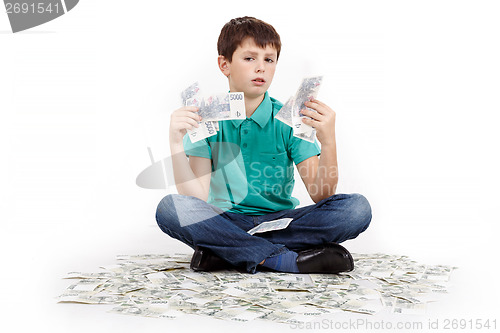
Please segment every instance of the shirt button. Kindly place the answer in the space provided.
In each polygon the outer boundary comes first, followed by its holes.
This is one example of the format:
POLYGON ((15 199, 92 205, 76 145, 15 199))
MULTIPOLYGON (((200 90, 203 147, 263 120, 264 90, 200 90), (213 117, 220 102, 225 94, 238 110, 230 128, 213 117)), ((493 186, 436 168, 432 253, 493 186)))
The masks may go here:
POLYGON ((247 143, 245 143, 241 146, 244 148, 248 147, 247 146, 247 143))
POLYGON ((248 130, 244 130, 244 134, 248 134, 248 130))

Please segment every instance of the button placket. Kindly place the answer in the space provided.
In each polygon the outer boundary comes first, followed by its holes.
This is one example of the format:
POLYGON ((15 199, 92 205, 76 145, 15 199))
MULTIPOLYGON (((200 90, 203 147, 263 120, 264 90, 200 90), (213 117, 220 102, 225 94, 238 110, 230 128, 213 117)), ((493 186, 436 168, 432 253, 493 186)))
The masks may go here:
POLYGON ((249 124, 248 120, 245 120, 242 125, 242 134, 241 136, 242 148, 247 148, 248 146, 248 144, 244 141, 247 141, 248 138, 245 136, 243 135, 247 135, 249 131, 248 128, 249 124))

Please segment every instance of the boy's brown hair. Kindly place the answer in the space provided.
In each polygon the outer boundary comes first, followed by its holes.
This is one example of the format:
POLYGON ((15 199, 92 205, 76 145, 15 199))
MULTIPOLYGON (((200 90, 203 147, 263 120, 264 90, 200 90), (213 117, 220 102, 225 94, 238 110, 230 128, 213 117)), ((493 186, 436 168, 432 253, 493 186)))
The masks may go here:
POLYGON ((268 45, 274 47, 277 51, 277 59, 279 57, 281 46, 280 36, 273 27, 269 24, 253 17, 247 16, 233 19, 224 25, 219 36, 217 46, 219 55, 224 56, 231 63, 233 54, 236 49, 243 41, 246 37, 251 37, 258 46, 264 48, 268 45))

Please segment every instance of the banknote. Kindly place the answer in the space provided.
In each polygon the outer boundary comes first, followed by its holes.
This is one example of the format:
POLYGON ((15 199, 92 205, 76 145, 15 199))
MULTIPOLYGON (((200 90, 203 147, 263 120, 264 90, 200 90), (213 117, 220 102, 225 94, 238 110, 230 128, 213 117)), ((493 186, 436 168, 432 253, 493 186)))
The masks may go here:
POLYGON ((315 141, 316 137, 316 129, 312 128, 312 131, 309 133, 293 133, 294 137, 297 137, 301 139, 312 143, 315 141))
POLYGON ((177 310, 171 309, 169 303, 164 301, 155 300, 145 304, 134 302, 129 300, 128 302, 122 302, 119 306, 112 308, 109 312, 132 315, 137 316, 141 316, 157 318, 162 318, 175 319, 184 314, 183 312, 177 310))
POLYGON ((310 142, 314 142, 316 138, 316 129, 302 122, 302 118, 307 116, 302 115, 300 111, 303 109, 314 110, 305 106, 305 102, 317 97, 318 92, 323 78, 322 76, 303 78, 300 86, 294 96, 290 97, 287 101, 274 117, 289 126, 292 127, 294 136, 303 140, 310 142))
POLYGON ((68 279, 102 279, 108 279, 116 276, 116 274, 112 272, 102 272, 94 273, 74 272, 69 272, 66 277, 68 279))
POLYGON ((182 104, 188 106, 195 105, 197 104, 195 100, 197 96, 200 96, 200 90, 199 83, 195 82, 182 91, 181 94, 182 104))
POLYGON ((198 121, 199 127, 197 128, 191 129, 187 129, 187 132, 192 143, 202 140, 206 138, 217 134, 217 125, 214 124, 214 121, 200 121, 199 123, 198 121))
POLYGON ((59 302, 64 303, 71 303, 94 304, 116 304, 125 301, 127 297, 120 295, 111 295, 104 293, 82 292, 72 292, 68 291, 59 296, 59 302))
POLYGON ((252 235, 256 233, 260 233, 277 230, 285 229, 290 223, 293 219, 294 218, 283 218, 275 220, 264 222, 246 232, 252 235))
POLYGON ((278 112, 275 116, 275 118, 279 120, 289 126, 292 127, 292 107, 294 102, 294 98, 295 97, 291 96, 278 112))
POLYGON ((218 94, 202 98, 198 106, 199 110, 198 114, 206 121, 209 120, 216 121, 223 120, 242 119, 246 119, 244 96, 243 92, 233 92, 229 93, 218 94))
MULTIPOLYGON (((196 142, 204 139, 211 136, 216 135, 218 128, 218 123, 215 125, 215 121, 203 119, 200 121, 198 121, 198 127, 191 129, 186 130, 191 142, 195 143, 196 142)), ((194 106, 199 107, 202 102, 201 90, 197 81, 191 85, 181 92, 181 96, 182 102, 184 106, 194 106)), ((200 111, 197 112, 200 114, 200 111)))
POLYGON ((396 313, 402 314, 421 315, 425 314, 427 309, 427 304, 425 303, 418 303, 416 304, 406 300, 402 299, 396 298, 394 302, 392 303, 392 307, 391 312, 396 313))
POLYGON ((351 299, 341 305, 341 308, 346 311, 354 312, 373 315, 379 312, 383 308, 383 304, 379 299, 373 300, 351 299))
POLYGON ((223 93, 210 96, 202 96, 198 81, 191 85, 181 92, 181 98, 184 106, 195 106, 199 108, 197 114, 203 118, 198 123, 198 127, 191 129, 187 129, 188 136, 193 143, 204 139, 211 136, 216 135, 219 128, 218 120, 245 119, 246 117, 244 98, 244 94, 241 92, 223 93))
POLYGON ((108 281, 107 279, 103 280, 104 279, 89 278, 87 279, 82 279, 68 287, 68 290, 75 291, 81 291, 90 292, 95 290, 100 286, 104 284, 108 281))
POLYGON ((320 88, 323 77, 321 76, 315 76, 317 77, 304 78, 294 98, 294 102, 292 108, 292 126, 294 134, 298 134, 305 133, 306 135, 310 135, 313 129, 311 126, 307 125, 302 122, 302 117, 306 117, 301 114, 301 110, 305 109, 309 110, 314 111, 313 109, 306 107, 304 103, 311 100, 316 98, 320 88))

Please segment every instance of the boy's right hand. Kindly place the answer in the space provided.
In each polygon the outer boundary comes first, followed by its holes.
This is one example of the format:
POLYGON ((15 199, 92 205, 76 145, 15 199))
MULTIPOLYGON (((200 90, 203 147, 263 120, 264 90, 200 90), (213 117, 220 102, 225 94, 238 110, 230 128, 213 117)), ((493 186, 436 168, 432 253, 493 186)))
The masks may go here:
POLYGON ((199 127, 198 123, 202 118, 197 113, 199 110, 199 108, 194 106, 184 106, 174 111, 171 116, 169 133, 170 139, 170 144, 182 144, 182 141, 187 129, 193 129, 199 127))

